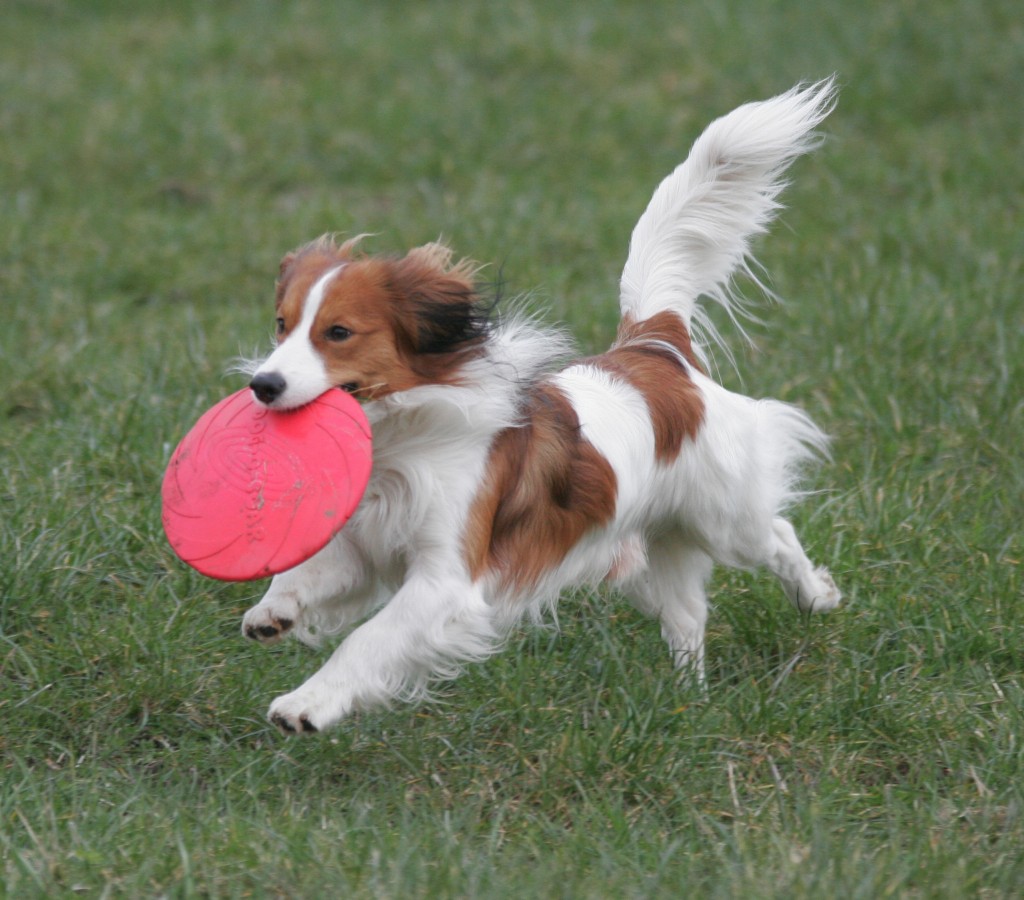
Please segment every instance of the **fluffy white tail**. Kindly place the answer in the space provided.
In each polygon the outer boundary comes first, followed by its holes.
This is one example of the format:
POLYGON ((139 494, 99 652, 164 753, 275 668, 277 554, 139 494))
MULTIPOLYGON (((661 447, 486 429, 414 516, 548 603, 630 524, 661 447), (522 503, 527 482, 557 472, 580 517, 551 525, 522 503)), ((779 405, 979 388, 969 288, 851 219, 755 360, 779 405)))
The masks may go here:
POLYGON ((782 175, 793 160, 818 144, 813 130, 832 110, 836 101, 833 78, 806 86, 798 86, 770 100, 746 104, 712 123, 694 144, 687 159, 660 184, 634 230, 621 280, 620 309, 639 322, 663 310, 673 310, 683 317, 694 336, 696 353, 704 357, 702 344, 719 338, 710 320, 697 303, 703 295, 722 305, 735 318, 737 304, 729 287, 737 270, 751 274, 750 240, 765 230, 781 206, 776 199, 786 184, 782 175))

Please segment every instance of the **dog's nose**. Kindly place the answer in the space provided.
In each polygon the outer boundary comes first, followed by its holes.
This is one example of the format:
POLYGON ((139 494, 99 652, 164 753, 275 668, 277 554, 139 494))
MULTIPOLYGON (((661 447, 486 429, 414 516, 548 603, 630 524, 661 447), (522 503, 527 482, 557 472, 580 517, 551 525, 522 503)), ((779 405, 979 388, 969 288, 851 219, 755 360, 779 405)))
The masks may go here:
POLYGON ((282 394, 286 387, 286 380, 282 375, 276 372, 257 373, 250 382, 250 387, 259 401, 265 404, 270 404, 282 394))

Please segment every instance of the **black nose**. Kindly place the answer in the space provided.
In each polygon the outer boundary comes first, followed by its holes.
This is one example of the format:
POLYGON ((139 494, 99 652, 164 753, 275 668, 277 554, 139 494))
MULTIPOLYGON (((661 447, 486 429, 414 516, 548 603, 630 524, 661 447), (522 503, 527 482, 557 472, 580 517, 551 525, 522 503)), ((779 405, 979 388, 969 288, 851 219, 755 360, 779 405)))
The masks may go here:
POLYGON ((286 381, 282 375, 276 372, 255 374, 250 383, 250 387, 259 401, 265 404, 270 404, 282 394, 286 387, 286 381))

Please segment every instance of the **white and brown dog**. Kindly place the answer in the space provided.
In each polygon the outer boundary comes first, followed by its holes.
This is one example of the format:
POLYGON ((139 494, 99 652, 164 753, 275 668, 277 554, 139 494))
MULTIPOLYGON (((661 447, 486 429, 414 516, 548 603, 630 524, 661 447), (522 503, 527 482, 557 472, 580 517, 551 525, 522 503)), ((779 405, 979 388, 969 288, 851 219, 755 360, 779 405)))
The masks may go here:
POLYGON ((374 435, 373 473, 364 499, 347 526, 315 557, 274 579, 264 598, 244 615, 243 634, 268 644, 288 632, 314 644, 374 614, 350 632, 319 672, 270 706, 270 719, 286 732, 319 732, 359 709, 423 693, 432 678, 452 676, 466 662, 493 654, 514 622, 552 606, 566 587, 609 582, 659 622, 677 664, 701 681, 708 579, 714 563, 743 568, 766 566, 800 610, 832 609, 841 596, 828 572, 810 563, 783 511, 797 496, 801 465, 825 449, 826 438, 804 413, 786 404, 733 394, 707 377, 701 336, 711 327, 697 302, 705 296, 734 311, 729 281, 749 264, 749 241, 773 219, 786 167, 815 144, 814 129, 833 108, 834 84, 826 81, 741 107, 708 127, 683 162, 658 188, 634 230, 621 282, 621 322, 614 345, 604 354, 567 363, 571 346, 564 336, 522 317, 497 318, 474 285, 475 268, 436 244, 414 249, 402 258, 367 258, 350 243, 321 239, 285 257, 276 289, 277 348, 252 370, 251 387, 258 402, 276 410, 297 407, 336 387, 361 399, 374 435))

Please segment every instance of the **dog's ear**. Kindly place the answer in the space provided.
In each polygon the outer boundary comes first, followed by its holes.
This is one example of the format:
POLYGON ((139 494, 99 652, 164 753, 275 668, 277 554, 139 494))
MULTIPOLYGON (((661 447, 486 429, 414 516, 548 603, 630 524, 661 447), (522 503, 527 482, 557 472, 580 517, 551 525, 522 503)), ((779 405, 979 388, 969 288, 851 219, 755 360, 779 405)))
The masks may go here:
POLYGON ((288 252, 282 259, 279 268, 279 279, 283 279, 286 275, 296 260, 297 254, 294 252, 288 252))
POLYGON ((395 263, 391 273, 391 287, 398 302, 406 307, 402 319, 412 351, 418 354, 441 354, 455 352, 474 346, 484 339, 488 331, 490 307, 482 302, 475 285, 476 264, 466 260, 452 264, 452 252, 446 245, 431 243, 412 250, 402 259, 395 263))
POLYGON ((279 309, 283 301, 288 282, 292 273, 292 269, 297 258, 296 252, 289 252, 283 258, 280 264, 278 277, 276 283, 276 307, 279 309))

